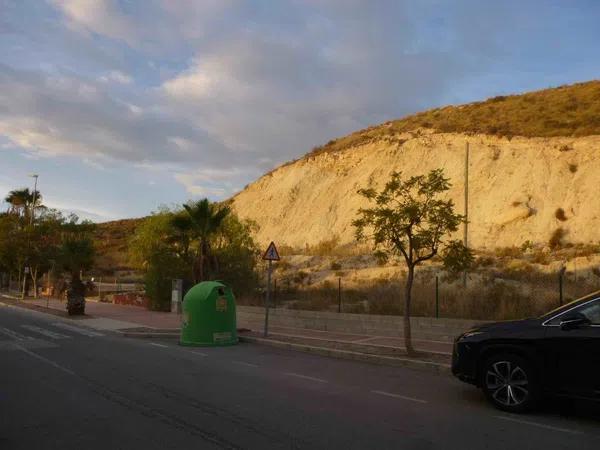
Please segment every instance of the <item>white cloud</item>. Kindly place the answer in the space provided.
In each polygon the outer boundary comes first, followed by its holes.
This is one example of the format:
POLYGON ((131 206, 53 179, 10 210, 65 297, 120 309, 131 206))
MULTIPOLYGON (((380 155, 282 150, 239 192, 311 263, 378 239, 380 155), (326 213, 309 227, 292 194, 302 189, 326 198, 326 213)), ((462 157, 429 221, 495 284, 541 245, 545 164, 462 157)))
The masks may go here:
POLYGON ((127 43, 130 47, 158 53, 185 45, 191 41, 199 41, 207 36, 212 29, 219 27, 219 18, 240 6, 232 0, 204 0, 200 1, 178 0, 146 0, 138 2, 124 2, 117 0, 48 0, 63 14, 66 26, 79 33, 88 34, 93 33, 127 43))
POLYGON ((113 82, 123 84, 129 84, 132 82, 132 78, 128 75, 120 71, 116 70, 112 70, 106 74, 99 77, 99 81, 106 82, 104 83, 113 82))
POLYGON ((195 196, 205 196, 216 200, 220 200, 234 193, 238 186, 240 186, 242 180, 246 180, 250 174, 238 168, 232 168, 230 169, 200 169, 189 172, 176 173, 174 176, 177 181, 186 187, 187 192, 195 196))
MULTIPOLYGON (((155 109, 150 110, 116 99, 101 83, 94 85, 73 77, 43 75, 27 71, 19 71, 0 65, 0 133, 13 143, 36 154, 51 156, 66 155, 102 161, 118 160, 139 163, 146 161, 153 163, 196 164, 204 163, 218 166, 231 152, 209 136, 207 132, 174 113, 161 113, 155 109)), ((141 91, 139 101, 151 101, 152 93, 141 91)))
POLYGON ((149 0, 144 2, 113 0, 48 0, 60 12, 58 20, 21 24, 18 35, 25 36, 47 26, 45 32, 18 41, 22 47, 13 59, 0 66, 0 134, 35 156, 71 155, 102 166, 118 160, 133 167, 168 168, 174 179, 194 195, 225 195, 275 165, 294 158, 337 136, 440 103, 461 90, 461 81, 470 80, 503 63, 511 30, 505 26, 520 15, 501 3, 482 6, 445 6, 435 2, 369 2, 338 0, 299 2, 270 2, 267 9, 230 0, 149 0), (61 37, 50 41, 52 58, 37 64, 42 51, 32 51, 29 65, 19 65, 29 46, 49 35, 61 37))
POLYGON ((189 70, 180 74, 174 78, 168 80, 162 85, 167 94, 175 98, 186 99, 196 99, 209 96, 216 86, 218 82, 217 78, 218 74, 208 74, 201 68, 195 66, 189 70))
POLYGON ((68 21, 67 24, 75 30, 92 32, 123 40, 131 44, 136 43, 138 38, 138 27, 133 20, 128 18, 120 12, 117 1, 111 0, 51 0, 64 14, 68 21))

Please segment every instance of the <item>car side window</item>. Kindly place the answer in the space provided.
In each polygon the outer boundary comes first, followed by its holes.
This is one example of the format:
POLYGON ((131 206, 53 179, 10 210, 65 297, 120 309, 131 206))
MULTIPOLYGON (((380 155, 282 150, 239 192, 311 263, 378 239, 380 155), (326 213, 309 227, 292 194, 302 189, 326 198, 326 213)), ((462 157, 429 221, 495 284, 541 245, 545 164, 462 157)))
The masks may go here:
POLYGON ((548 325, 560 325, 560 323, 564 318, 573 314, 578 313, 582 314, 589 319, 592 325, 600 325, 600 298, 572 310, 561 314, 548 322, 548 325))
POLYGON ((588 304, 581 308, 578 312, 579 312, 587 317, 593 325, 600 325, 600 300, 597 300, 588 304))

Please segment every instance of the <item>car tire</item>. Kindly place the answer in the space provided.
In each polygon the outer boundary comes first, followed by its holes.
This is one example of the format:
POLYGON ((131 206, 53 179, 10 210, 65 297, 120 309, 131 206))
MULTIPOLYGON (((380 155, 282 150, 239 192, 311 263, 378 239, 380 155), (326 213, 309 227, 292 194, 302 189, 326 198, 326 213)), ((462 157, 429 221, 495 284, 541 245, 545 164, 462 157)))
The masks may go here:
POLYGON ((481 377, 481 386, 486 397, 497 409, 512 413, 521 413, 529 411, 535 407, 539 399, 539 383, 531 364, 525 359, 515 354, 497 354, 486 360, 482 368, 481 377))

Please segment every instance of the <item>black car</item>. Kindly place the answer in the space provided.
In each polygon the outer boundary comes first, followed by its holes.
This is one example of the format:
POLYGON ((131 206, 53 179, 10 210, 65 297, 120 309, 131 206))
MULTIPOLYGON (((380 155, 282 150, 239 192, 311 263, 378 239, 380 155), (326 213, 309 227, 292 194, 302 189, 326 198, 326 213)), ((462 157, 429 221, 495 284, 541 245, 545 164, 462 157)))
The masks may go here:
POLYGON ((482 388, 487 398, 498 408, 510 412, 522 412, 530 409, 545 395, 555 395, 600 400, 600 290, 554 310, 539 318, 486 324, 469 330, 455 339, 452 361, 452 372, 459 379, 482 388))

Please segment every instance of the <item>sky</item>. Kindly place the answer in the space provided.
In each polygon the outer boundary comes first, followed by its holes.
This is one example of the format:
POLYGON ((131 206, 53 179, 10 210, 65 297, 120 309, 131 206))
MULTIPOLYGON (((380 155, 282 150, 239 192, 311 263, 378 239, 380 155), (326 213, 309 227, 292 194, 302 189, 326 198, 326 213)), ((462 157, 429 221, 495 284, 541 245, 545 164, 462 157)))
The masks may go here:
POLYGON ((307 0, 301 1, 159 0, 0 0, 0 194, 3 198, 11 189, 34 186, 31 174, 36 173, 45 204, 95 221, 144 216, 159 208, 206 197, 214 201, 226 199, 277 165, 301 156, 316 146, 359 129, 434 107, 600 78, 600 1, 566 0, 445 0, 307 0))

